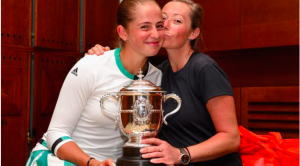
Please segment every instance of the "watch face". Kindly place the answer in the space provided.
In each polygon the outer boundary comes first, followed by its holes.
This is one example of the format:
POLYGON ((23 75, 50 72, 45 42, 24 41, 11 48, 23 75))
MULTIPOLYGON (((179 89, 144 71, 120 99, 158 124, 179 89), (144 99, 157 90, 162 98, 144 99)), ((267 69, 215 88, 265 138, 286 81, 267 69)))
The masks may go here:
POLYGON ((189 156, 187 155, 182 155, 181 161, 183 162, 181 163, 188 163, 189 161, 189 156))

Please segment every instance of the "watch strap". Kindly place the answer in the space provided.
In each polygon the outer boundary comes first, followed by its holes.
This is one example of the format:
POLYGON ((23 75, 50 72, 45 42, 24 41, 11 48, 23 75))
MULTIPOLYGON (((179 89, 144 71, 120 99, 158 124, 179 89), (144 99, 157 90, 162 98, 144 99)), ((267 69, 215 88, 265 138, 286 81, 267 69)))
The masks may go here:
POLYGON ((188 148, 186 147, 185 146, 186 151, 187 151, 190 158, 190 162, 191 160, 191 156, 188 148))
POLYGON ((180 163, 183 165, 188 165, 189 164, 191 160, 190 155, 188 150, 187 149, 188 153, 185 151, 185 148, 177 148, 180 150, 181 154, 180 163), (187 156, 189 158, 188 162, 186 162, 182 161, 182 157, 185 156, 187 156))
POLYGON ((183 149, 185 148, 179 148, 179 149, 181 153, 182 154, 186 154, 187 156, 187 152, 183 149))

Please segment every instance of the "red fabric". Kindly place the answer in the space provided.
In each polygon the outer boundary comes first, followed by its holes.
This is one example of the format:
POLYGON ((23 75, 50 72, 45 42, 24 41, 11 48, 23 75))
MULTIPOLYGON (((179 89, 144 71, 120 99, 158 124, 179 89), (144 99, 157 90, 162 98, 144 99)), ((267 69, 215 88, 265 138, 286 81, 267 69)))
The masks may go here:
POLYGON ((240 155, 244 166, 299 166, 299 139, 282 139, 281 134, 277 132, 269 132, 268 135, 257 135, 244 128, 241 126, 239 126, 240 136, 241 136, 240 155))

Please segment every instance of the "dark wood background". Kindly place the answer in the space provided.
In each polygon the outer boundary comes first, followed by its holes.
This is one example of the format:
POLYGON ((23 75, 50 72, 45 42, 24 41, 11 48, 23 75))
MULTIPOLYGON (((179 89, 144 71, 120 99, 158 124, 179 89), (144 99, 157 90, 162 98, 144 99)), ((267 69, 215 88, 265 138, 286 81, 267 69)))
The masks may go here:
MULTIPOLYGON (((80 50, 80 40, 82 39, 83 53, 97 43, 113 47, 115 41, 116 13, 119 0, 102 1, 96 0, 83 0, 83 6, 80 6, 80 0, 54 0, 50 1, 36 0, 34 6, 31 0, 1 0, 1 6, 1 109, 1 137, 2 165, 24 165, 29 155, 28 151, 44 133, 47 129, 62 84, 66 75, 71 68, 83 54, 80 50), (28 139, 30 116, 37 135, 32 139, 28 139), (83 37, 80 39, 80 8, 83 8, 83 37), (30 115, 30 107, 34 111, 30 115)), ((205 43, 204 52, 214 58, 229 76, 235 93, 236 111, 239 124, 258 134, 265 134, 271 131, 281 132, 283 138, 299 138, 299 4, 297 0, 274 1, 270 0, 194 0, 204 7, 204 23, 202 32, 205 43)), ((165 50, 162 49, 158 56, 149 59, 154 64, 158 64, 163 60, 167 58, 165 50)), ((162 7, 168 0, 157 0, 162 7)))

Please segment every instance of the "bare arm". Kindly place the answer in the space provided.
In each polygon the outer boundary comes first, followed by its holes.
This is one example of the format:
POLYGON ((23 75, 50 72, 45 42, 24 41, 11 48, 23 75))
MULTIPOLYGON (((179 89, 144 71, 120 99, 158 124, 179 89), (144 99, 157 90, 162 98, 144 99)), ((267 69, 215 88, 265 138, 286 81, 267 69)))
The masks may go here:
MULTIPOLYGON (((212 160, 230 153, 236 152, 240 144, 240 139, 236 117, 235 113, 234 100, 232 96, 218 96, 220 97, 215 97, 209 100, 206 105, 210 114, 216 130, 218 132, 214 136, 207 140, 201 143, 188 147, 191 155, 191 162, 198 162, 212 160)), ((141 153, 144 153, 143 158, 152 158, 150 162, 156 163, 175 164, 179 164, 180 155, 181 155, 180 151, 166 142, 155 138, 143 140, 143 143, 152 144, 157 145, 141 149, 141 153)))
POLYGON ((109 51, 111 49, 107 46, 104 47, 98 44, 95 45, 95 46, 88 50, 88 52, 84 55, 91 55, 95 54, 99 56, 99 55, 103 55, 105 51, 109 51))
POLYGON ((205 141, 199 144, 188 147, 191 154, 191 159, 193 162, 197 162, 209 160, 217 158, 225 155, 230 153, 237 152, 238 148, 240 144, 240 138, 238 128, 235 111, 234 100, 233 96, 218 96, 220 97, 215 97, 209 100, 206 105, 210 114, 216 130, 217 134, 205 141))

